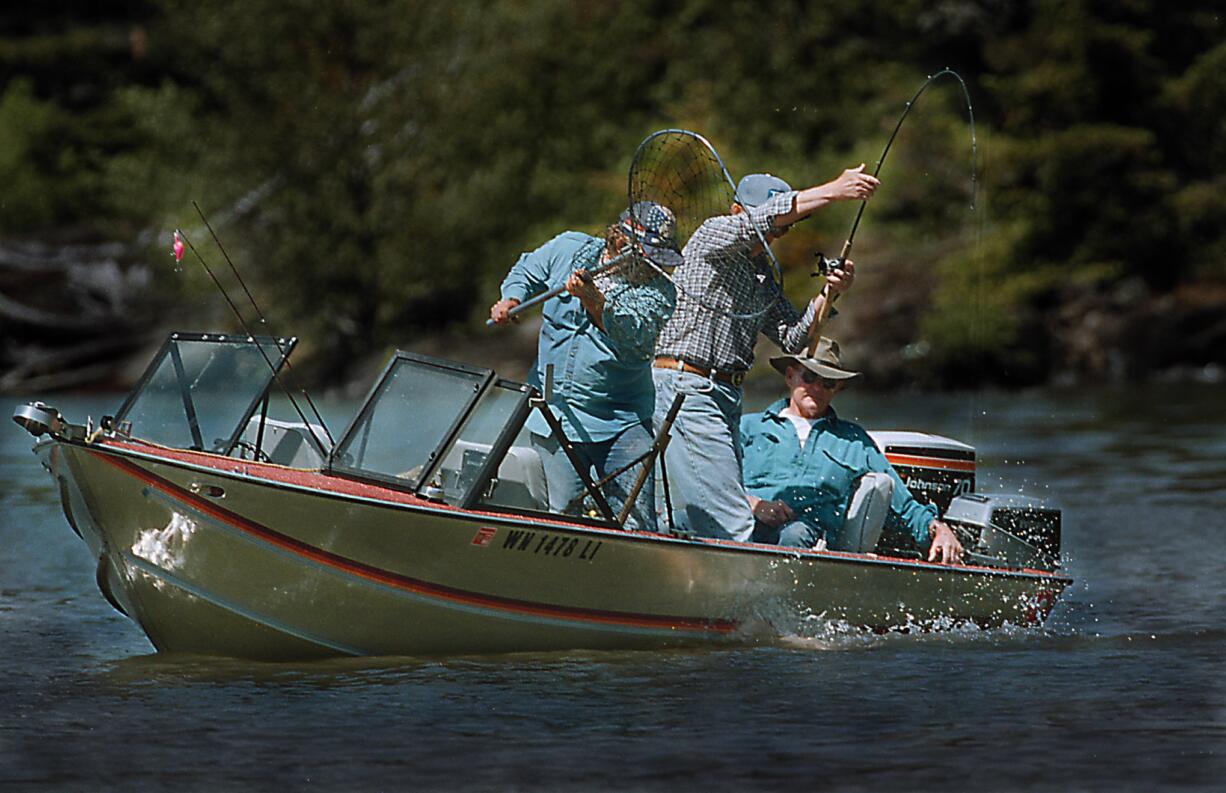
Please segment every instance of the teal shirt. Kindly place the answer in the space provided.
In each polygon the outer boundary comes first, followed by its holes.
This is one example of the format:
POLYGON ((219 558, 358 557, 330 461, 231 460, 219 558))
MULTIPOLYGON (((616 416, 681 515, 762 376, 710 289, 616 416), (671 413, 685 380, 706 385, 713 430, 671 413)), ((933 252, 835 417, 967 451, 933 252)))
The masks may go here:
MULTIPOLYGON (((661 275, 641 283, 628 283, 616 275, 597 277, 596 282, 604 294, 603 331, 594 323, 577 298, 566 293, 544 302, 537 361, 528 381, 539 388, 543 384, 546 365, 554 365, 553 411, 572 441, 595 442, 611 439, 636 423, 650 427, 655 400, 651 369, 656 339, 676 304, 675 287, 661 275)), ((589 235, 568 230, 532 252, 523 254, 501 284, 501 298, 524 300, 563 284, 574 270, 597 267, 605 242, 589 235)), ((535 433, 549 434, 543 419, 534 411, 528 427, 535 433)))
POLYGON ((740 429, 744 483, 748 494, 766 500, 779 500, 787 503, 801 520, 822 530, 843 525, 856 479, 868 472, 888 473, 895 482, 885 526, 885 532, 912 537, 920 548, 927 549, 929 542, 928 525, 938 516, 935 505, 922 505, 913 498, 904 483, 866 432, 857 424, 839 419, 833 408, 815 422, 803 448, 792 423, 779 413, 788 403, 781 399, 762 412, 743 416, 740 429))

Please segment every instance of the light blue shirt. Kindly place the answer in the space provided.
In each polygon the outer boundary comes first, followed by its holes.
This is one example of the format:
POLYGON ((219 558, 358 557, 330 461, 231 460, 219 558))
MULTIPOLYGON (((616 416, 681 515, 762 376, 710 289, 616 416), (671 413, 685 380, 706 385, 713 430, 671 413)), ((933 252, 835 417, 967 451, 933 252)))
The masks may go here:
POLYGON ((912 536, 922 550, 929 546, 928 525, 938 516, 935 505, 922 505, 913 498, 904 483, 866 432, 857 424, 839 419, 833 408, 814 423, 803 448, 791 420, 779 414, 788 403, 781 399, 762 412, 742 416, 740 438, 743 455, 743 474, 746 490, 750 495, 766 500, 781 500, 789 505, 799 519, 824 531, 843 525, 855 482, 864 472, 888 473, 895 481, 885 526, 887 532, 912 536))
MULTIPOLYGON (((565 292, 544 303, 536 364, 528 382, 540 389, 547 365, 554 365, 554 387, 550 404, 568 436, 576 442, 596 442, 611 439, 636 423, 651 427, 654 399, 651 365, 659 332, 674 310, 676 299, 674 286, 661 274, 640 283, 630 283, 615 274, 595 279, 606 299, 601 319, 606 330, 598 328, 577 298, 565 292)), ((563 284, 574 270, 597 267, 605 242, 589 235, 568 230, 534 251, 522 255, 501 284, 501 298, 523 301, 563 284)), ((531 431, 544 435, 549 433, 543 419, 534 411, 528 425, 531 431)))

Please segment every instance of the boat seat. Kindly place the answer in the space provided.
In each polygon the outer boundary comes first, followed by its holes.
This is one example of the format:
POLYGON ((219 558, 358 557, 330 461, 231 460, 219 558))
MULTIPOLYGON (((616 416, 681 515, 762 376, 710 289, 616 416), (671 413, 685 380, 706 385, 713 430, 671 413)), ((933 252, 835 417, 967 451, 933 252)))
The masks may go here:
MULTIPOLYGON (((500 464, 490 492, 483 498, 481 502, 500 506, 548 512, 548 492, 543 463, 538 452, 527 446, 511 446, 500 464)), ((449 451, 441 467, 441 479, 448 496, 458 499, 467 491, 490 450, 489 444, 458 440, 449 451)))
POLYGON ((257 415, 250 418, 234 454, 244 459, 253 459, 257 437, 261 440, 261 459, 277 464, 291 467, 315 469, 322 468, 326 460, 319 452, 311 436, 311 431, 321 444, 327 444, 328 435, 322 426, 314 423, 307 425, 301 422, 288 422, 265 417, 263 437, 259 436, 261 418, 257 415))
POLYGON ((498 482, 489 501, 504 506, 518 506, 540 511, 548 511, 549 500, 547 483, 543 463, 537 450, 526 446, 511 446, 500 466, 497 476, 498 482))
POLYGON ((895 480, 888 474, 871 472, 862 475, 850 500, 844 524, 836 536, 827 539, 827 547, 832 550, 860 553, 872 552, 880 539, 889 507, 895 480))

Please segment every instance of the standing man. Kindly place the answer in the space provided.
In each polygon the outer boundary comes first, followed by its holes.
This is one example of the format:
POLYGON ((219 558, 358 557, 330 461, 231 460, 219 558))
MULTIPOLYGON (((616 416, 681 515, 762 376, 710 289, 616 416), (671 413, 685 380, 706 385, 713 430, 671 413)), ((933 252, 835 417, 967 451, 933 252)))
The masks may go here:
MULTIPOLYGON (((742 405, 741 383, 754 358, 754 345, 761 332, 787 352, 796 353, 803 348, 822 296, 812 299, 803 313, 796 311, 776 285, 756 227, 768 244, 820 208, 837 201, 867 200, 880 183, 860 165, 827 183, 795 192, 780 178, 767 174, 750 174, 739 182, 730 214, 709 219, 692 234, 683 251, 684 263, 673 276, 678 288, 676 310, 659 337, 653 371, 656 390, 655 416, 662 418, 679 390, 687 395, 673 428, 674 437, 664 454, 675 524, 700 536, 749 541, 754 531, 754 516, 742 484, 739 433, 742 405)), ((854 278, 854 265, 849 261, 827 279, 832 292, 846 292, 854 278)))
MULTIPOLYGON (((564 232, 534 251, 522 255, 501 284, 501 299, 490 308, 490 317, 498 326, 508 323, 510 310, 528 298, 564 284, 567 291, 544 303, 536 367, 528 381, 540 389, 548 366, 554 366, 555 385, 549 407, 561 424, 587 474, 602 478, 647 452, 652 445, 653 388, 650 365, 659 331, 675 309, 675 288, 659 269, 671 269, 682 262, 674 237, 675 220, 670 210, 651 201, 635 204, 637 223, 628 210, 605 231, 604 239, 573 231, 564 232), (650 261, 636 260, 593 278, 587 271, 629 250, 631 238, 650 261)), ((551 512, 575 511, 584 491, 583 483, 543 417, 534 412, 527 425, 545 468, 551 512)), ((627 519, 626 528, 656 531, 653 481, 649 476, 627 519)), ((633 467, 606 484, 605 495, 615 515, 620 512, 638 474, 633 467)))
POLYGON ((783 374, 789 394, 761 412, 743 417, 740 435, 746 488, 757 519, 754 541, 810 549, 821 539, 835 539, 843 526, 854 488, 864 473, 888 474, 893 482, 884 530, 895 536, 910 537, 932 562, 953 563, 960 561, 963 550, 950 527, 938 519, 936 506, 918 504, 883 454, 860 425, 839 418, 830 402, 858 373, 843 367, 838 342, 822 337, 811 358, 803 353, 772 358, 770 364, 783 374))

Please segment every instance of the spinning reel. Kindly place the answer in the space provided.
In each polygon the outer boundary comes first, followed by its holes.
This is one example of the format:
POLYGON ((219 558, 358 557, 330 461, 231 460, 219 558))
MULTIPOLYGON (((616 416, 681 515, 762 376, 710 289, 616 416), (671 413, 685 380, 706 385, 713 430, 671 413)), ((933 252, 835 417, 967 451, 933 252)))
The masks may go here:
POLYGON ((815 270, 811 273, 811 277, 828 276, 837 271, 843 271, 846 257, 830 258, 820 251, 814 253, 815 263, 815 270))

